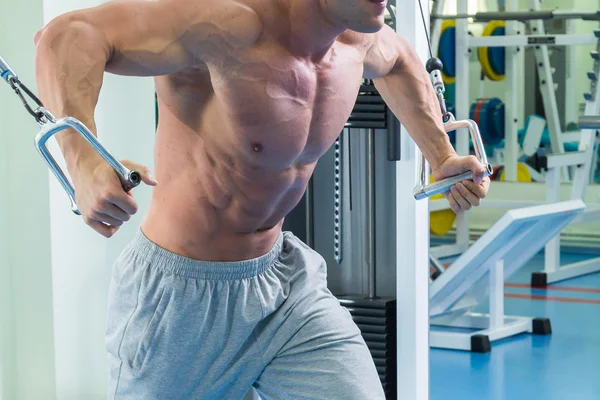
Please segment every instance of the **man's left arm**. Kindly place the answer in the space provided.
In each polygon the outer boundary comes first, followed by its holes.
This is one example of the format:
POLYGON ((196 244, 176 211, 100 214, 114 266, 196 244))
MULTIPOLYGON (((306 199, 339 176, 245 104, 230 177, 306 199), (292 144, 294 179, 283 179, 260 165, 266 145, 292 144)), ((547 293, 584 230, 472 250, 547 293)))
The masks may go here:
POLYGON ((386 25, 380 32, 369 36, 369 41, 364 63, 364 77, 373 80, 377 89, 388 106, 409 133, 431 166, 434 179, 439 179, 471 170, 475 181, 465 181, 454 186, 450 192, 446 194, 452 208, 456 213, 480 204, 480 199, 485 198, 489 185, 489 178, 484 177, 485 169, 474 156, 459 157, 455 151, 444 128, 440 106, 432 86, 430 77, 418 56, 408 41, 398 35, 386 25))

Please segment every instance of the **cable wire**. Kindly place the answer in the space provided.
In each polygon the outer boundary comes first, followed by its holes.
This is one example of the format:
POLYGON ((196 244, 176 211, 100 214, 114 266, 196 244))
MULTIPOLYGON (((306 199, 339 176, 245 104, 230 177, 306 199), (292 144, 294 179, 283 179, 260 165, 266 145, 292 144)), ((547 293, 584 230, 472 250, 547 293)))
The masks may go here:
POLYGON ((426 22, 422 5, 421 0, 418 0, 418 2, 422 19, 424 29, 427 41, 430 57, 433 58, 434 56, 432 51, 431 42, 430 40, 426 22))

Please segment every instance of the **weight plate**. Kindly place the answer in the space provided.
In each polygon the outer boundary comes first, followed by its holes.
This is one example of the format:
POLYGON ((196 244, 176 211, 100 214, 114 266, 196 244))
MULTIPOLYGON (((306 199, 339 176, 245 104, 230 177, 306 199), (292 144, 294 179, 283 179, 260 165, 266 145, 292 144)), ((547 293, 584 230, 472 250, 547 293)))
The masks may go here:
POLYGON ((486 98, 481 98, 476 101, 472 119, 479 126, 481 132, 480 118, 481 110, 485 103, 488 99, 486 98))
MULTIPOLYGON (((520 182, 532 182, 532 179, 529 171, 525 165, 525 164, 521 163, 517 163, 517 181, 520 182)), ((505 170, 503 170, 501 174, 499 180, 504 182, 505 178, 505 170)))
POLYGON ((501 139, 504 139, 505 135, 505 107, 503 102, 501 102, 495 106, 493 112, 493 118, 492 118, 494 126, 494 130, 495 130, 494 134, 501 139))
POLYGON ((497 134, 494 117, 494 111, 497 106, 503 102, 498 98, 490 98, 482 105, 479 114, 479 127, 483 142, 489 146, 497 146, 503 138, 497 134))
MULTIPOLYGON (((494 72, 498 75, 503 76, 505 72, 505 47, 490 47, 488 50, 488 54, 490 66, 494 72)), ((494 29, 491 36, 505 36, 505 26, 499 26, 494 29)))
POLYGON ((455 52, 456 34, 455 21, 447 20, 442 23, 438 48, 438 53, 437 57, 441 60, 443 65, 442 72, 442 79, 445 84, 453 84, 456 80, 456 67, 455 52))
POLYGON ((476 113, 477 117, 478 117, 476 121, 478 124, 483 143, 487 146, 488 145, 494 144, 494 137, 490 133, 489 125, 490 126, 488 115, 489 115, 488 110, 488 105, 492 99, 488 99, 479 106, 479 111, 480 112, 476 113))
MULTIPOLYGON (((504 75, 496 72, 492 67, 490 62, 489 49, 488 47, 479 47, 478 50, 478 57, 484 76, 493 81, 500 81, 504 79, 504 75)), ((494 31, 499 28, 504 27, 504 21, 491 21, 487 24, 482 33, 482 36, 489 36, 493 35, 494 31)))

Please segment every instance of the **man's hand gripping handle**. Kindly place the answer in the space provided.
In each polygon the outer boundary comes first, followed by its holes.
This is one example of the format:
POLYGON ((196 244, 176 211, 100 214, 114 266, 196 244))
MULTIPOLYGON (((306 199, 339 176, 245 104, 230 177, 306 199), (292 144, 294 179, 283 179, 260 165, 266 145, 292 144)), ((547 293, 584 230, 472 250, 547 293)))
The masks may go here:
MULTIPOLYGON (((439 102, 444 122, 445 129, 446 133, 461 128, 468 128, 475 147, 476 156, 480 162, 485 168, 485 175, 490 176, 493 172, 493 168, 488 162, 480 132, 476 123, 472 120, 466 120, 456 121, 453 114, 447 111, 444 96, 445 89, 441 75, 441 71, 443 66, 440 60, 436 58, 431 58, 426 65, 427 70, 432 80, 433 87, 439 102)), ((415 199, 419 200, 449 191, 451 187, 464 180, 472 180, 472 171, 465 172, 461 174, 443 179, 426 186, 425 159, 423 155, 420 160, 418 169, 419 181, 413 192, 415 199)))
POLYGON ((105 161, 109 163, 119 177, 123 189, 127 192, 140 184, 142 179, 140 173, 131 170, 126 167, 111 154, 102 145, 86 126, 77 119, 69 117, 55 119, 48 110, 41 108, 44 118, 40 126, 40 130, 35 139, 35 145, 39 153, 46 161, 49 165, 52 171, 63 187, 70 199, 72 211, 77 215, 81 215, 75 201, 75 193, 72 186, 62 170, 46 147, 47 140, 55 134, 66 129, 73 129, 85 139, 101 156, 105 161))

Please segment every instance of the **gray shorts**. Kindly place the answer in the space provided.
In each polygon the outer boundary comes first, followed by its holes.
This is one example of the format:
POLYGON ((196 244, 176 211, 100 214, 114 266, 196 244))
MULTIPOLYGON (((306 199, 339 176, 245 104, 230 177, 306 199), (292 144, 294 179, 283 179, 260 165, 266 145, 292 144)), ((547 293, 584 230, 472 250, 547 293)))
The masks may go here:
POLYGON ((377 400, 385 397, 373 360, 359 330, 349 314, 327 288, 325 260, 290 232, 282 232, 270 253, 258 258, 240 262, 202 262, 179 256, 155 245, 139 231, 116 261, 110 288, 109 308, 106 341, 109 358, 108 399, 170 400, 205 399, 241 399, 253 386, 262 399, 312 399, 377 400))

